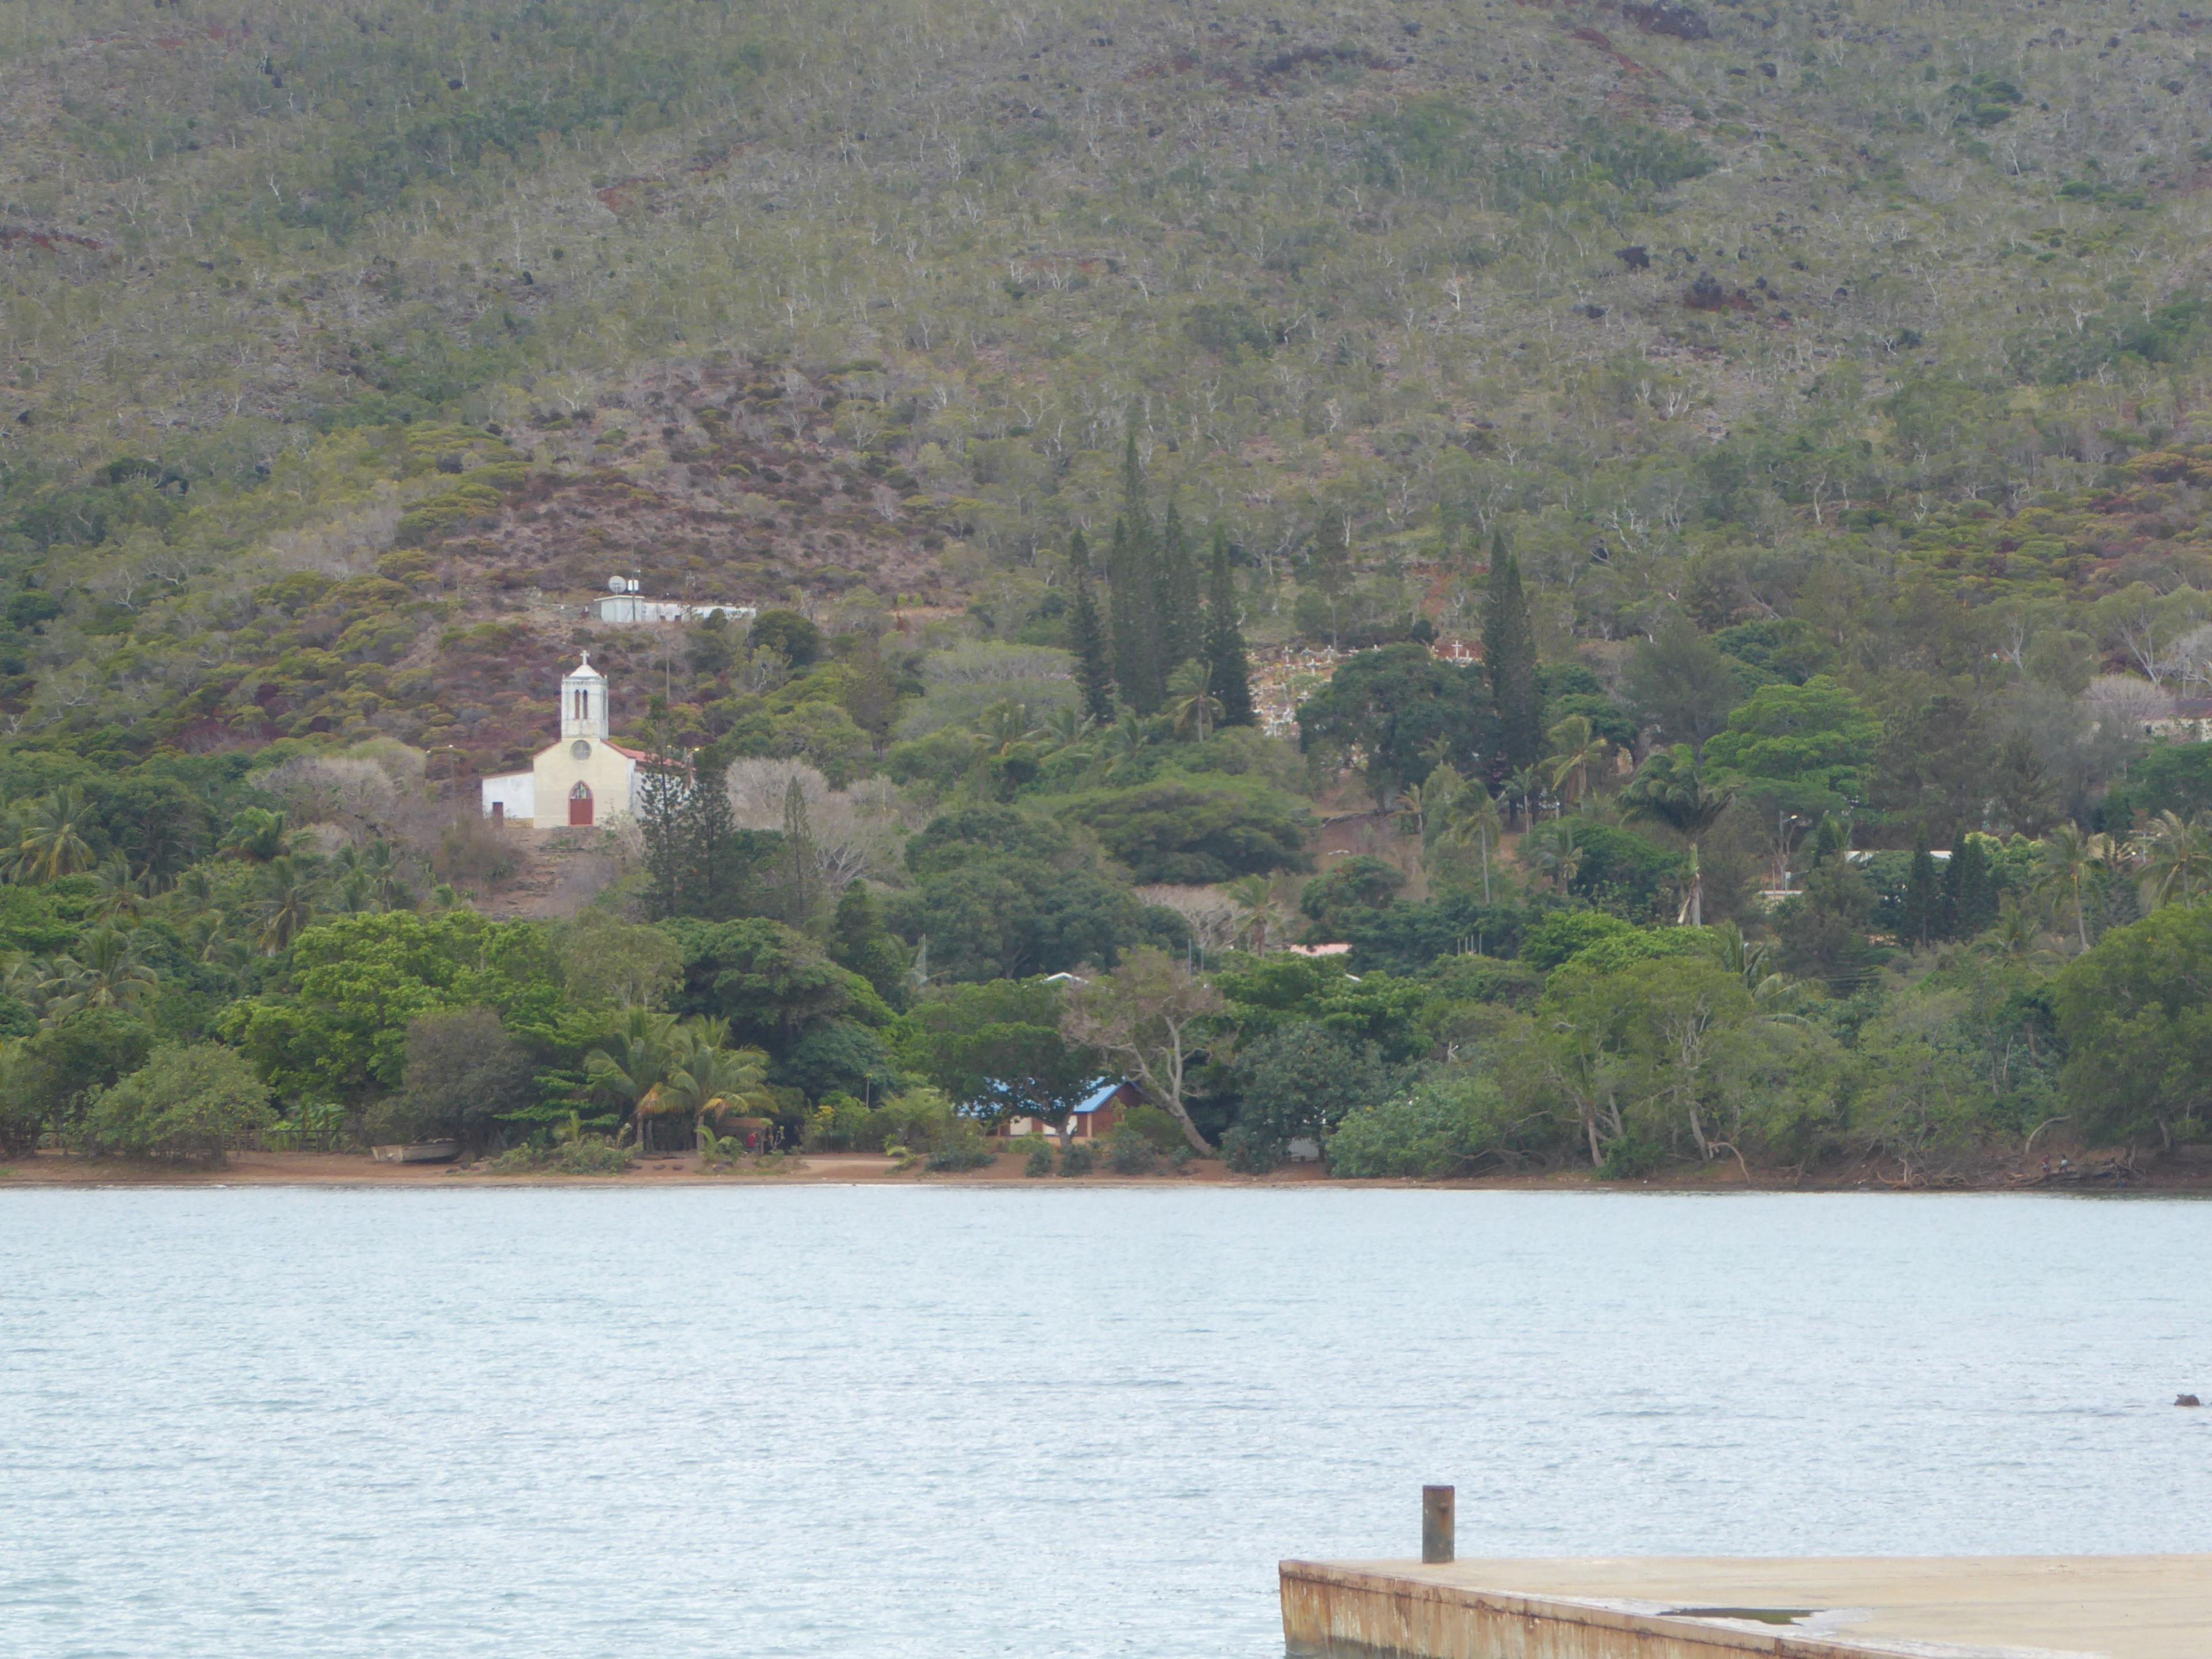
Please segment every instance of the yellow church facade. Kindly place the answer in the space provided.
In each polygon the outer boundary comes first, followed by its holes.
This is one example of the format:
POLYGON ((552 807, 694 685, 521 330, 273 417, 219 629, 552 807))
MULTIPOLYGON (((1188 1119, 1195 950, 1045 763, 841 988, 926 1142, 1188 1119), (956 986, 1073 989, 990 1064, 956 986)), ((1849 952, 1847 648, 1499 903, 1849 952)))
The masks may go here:
POLYGON ((585 657, 561 681, 561 739, 537 754, 529 771, 489 776, 482 779, 482 814, 497 823, 541 829, 607 827, 635 814, 641 779, 652 767, 652 757, 611 740, 607 680, 585 657))

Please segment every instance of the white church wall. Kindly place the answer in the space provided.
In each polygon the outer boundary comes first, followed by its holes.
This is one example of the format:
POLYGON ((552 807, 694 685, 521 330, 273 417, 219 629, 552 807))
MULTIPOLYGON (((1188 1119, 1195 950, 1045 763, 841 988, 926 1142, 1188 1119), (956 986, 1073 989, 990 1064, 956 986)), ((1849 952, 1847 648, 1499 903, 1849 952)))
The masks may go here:
POLYGON ((500 817, 507 823, 525 825, 535 823, 535 772, 521 773, 484 777, 482 781, 482 809, 484 817, 500 817))

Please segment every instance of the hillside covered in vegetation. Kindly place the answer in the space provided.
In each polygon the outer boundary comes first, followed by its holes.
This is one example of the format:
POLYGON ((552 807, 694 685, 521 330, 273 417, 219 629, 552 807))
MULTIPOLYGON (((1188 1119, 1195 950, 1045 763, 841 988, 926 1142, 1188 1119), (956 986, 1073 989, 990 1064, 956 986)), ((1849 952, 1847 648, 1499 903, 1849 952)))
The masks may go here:
POLYGON ((1916 1181, 2064 1135, 2148 1156, 2203 1132, 2204 1055, 2185 990, 2202 960, 2212 807, 2212 439, 2197 416, 2212 356, 2212 19, 2137 4, 1480 3, 1460 7, 744 7, 712 0, 212 9, 195 0, 22 0, 0 15, 0 738, 11 1145, 154 1146, 99 1129, 205 1096, 297 1139, 447 1128, 479 1145, 714 1133, 715 1099, 817 1144, 959 1138, 951 1108, 992 1098, 984 1054, 1027 1054, 1037 1109, 1105 1071, 1139 1077, 1177 1139, 1261 1165, 1313 1137, 1348 1171, 1437 1175, 1573 1159, 1629 1174, 1670 1159, 1865 1160, 1916 1181), (583 848, 484 825, 474 787, 550 739, 557 675, 581 648, 611 675, 619 732, 720 781, 583 848), (750 611, 678 627, 602 624, 586 607, 616 574, 654 596, 750 611), (477 1075, 482 1109, 427 1079, 477 1075))

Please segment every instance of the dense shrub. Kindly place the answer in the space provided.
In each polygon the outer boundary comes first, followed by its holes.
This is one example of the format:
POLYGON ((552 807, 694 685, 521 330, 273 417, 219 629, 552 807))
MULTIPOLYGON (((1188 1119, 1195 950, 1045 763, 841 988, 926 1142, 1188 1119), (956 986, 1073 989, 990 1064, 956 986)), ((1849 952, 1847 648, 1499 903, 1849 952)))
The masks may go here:
POLYGON ((214 1043, 164 1045, 155 1049, 145 1066, 94 1097, 86 1113, 83 1139, 88 1151, 178 1162, 203 1160, 220 1164, 234 1145, 257 1137, 276 1120, 269 1104, 269 1090, 237 1052, 214 1043))
POLYGON ((526 1050, 507 1033, 495 1010, 475 1007, 420 1015, 408 1028, 402 1091, 372 1105, 365 1115, 362 1134, 372 1145, 453 1137, 475 1146, 496 1139, 501 1118, 526 1110, 538 1098, 534 1071, 526 1050))
POLYGON ((1199 884, 1304 867, 1304 839, 1310 815, 1304 803, 1254 779, 1167 777, 1127 790, 1095 792, 1071 799, 1060 811, 1092 830, 1107 849, 1141 882, 1199 884))
POLYGON ((1122 1120, 1119 1128, 1127 1130, 1139 1136, 1163 1155, 1170 1154, 1188 1144, 1179 1124, 1172 1115, 1158 1106, 1147 1103, 1133 1109, 1122 1120))
POLYGON ((1351 1179, 1397 1176, 1436 1179, 1467 1174, 1485 1159, 1510 1151, 1515 1129, 1505 1098, 1494 1079, 1484 1073, 1460 1073, 1419 1085, 1405 1094, 1346 1115, 1328 1145, 1331 1173, 1351 1179))
POLYGON ((1146 1135, 1126 1122, 1119 1126, 1106 1138, 1103 1158, 1109 1172, 1121 1176, 1138 1176, 1154 1172, 1159 1165, 1160 1152, 1146 1135))
POLYGON ((1391 1073, 1377 1057, 1375 1048, 1310 1022, 1285 1026, 1254 1043, 1238 1060, 1242 1100, 1237 1125, 1241 1158, 1256 1164, 1280 1161, 1293 1139, 1306 1138, 1322 1145, 1346 1115, 1382 1099, 1391 1085, 1391 1073))
POLYGON ((925 1167, 936 1172, 960 1172, 987 1167, 994 1162, 994 1155, 978 1125, 965 1119, 957 1121, 939 1136, 929 1152, 925 1167))

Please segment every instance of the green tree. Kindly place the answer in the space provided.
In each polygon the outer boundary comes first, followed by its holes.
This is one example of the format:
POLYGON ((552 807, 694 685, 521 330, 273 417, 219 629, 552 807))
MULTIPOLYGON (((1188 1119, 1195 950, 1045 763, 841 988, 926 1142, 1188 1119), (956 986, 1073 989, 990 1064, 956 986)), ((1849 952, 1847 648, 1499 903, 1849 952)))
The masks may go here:
POLYGON ((611 1104, 620 1115, 630 1115, 671 1071, 678 1048, 678 1020, 672 1015, 634 1006, 623 1010, 611 1029, 604 1031, 583 1055, 584 1085, 604 1104, 611 1104))
POLYGON ((1069 991, 1062 1015, 1062 1031, 1070 1042, 1092 1050, 1126 1072, 1155 1103, 1175 1116, 1188 1144, 1201 1155, 1212 1150, 1192 1120, 1186 1100, 1191 1067, 1204 1048, 1204 1024, 1224 1007, 1221 994, 1176 957, 1155 947, 1133 950, 1117 968, 1069 991))
POLYGON ((821 879, 805 793, 797 773, 789 779, 785 796, 778 863, 784 921, 803 931, 811 927, 821 896, 821 879))
POLYGON ((1214 696, 1210 684, 1210 665, 1202 659, 1194 658, 1184 661, 1170 678, 1165 714, 1178 738, 1203 744, 1223 718, 1224 708, 1220 699, 1214 696))
POLYGON ((354 1104, 402 1085, 407 1030, 416 1017, 436 1009, 483 1005, 495 1009, 512 1031, 550 1028, 565 1007, 559 962, 549 933, 533 923, 495 921, 458 908, 431 916, 401 911, 349 916, 316 924, 301 933, 292 946, 289 984, 225 1007, 216 1022, 219 1035, 235 1044, 280 1092, 354 1104))
POLYGON ((752 623, 748 641, 756 650, 765 649, 775 652, 794 670, 809 667, 820 657, 823 644, 822 634, 815 623, 796 611, 786 609, 773 609, 761 612, 752 623))
POLYGON ((1229 726, 1256 726, 1258 719, 1251 692, 1249 659, 1233 586, 1229 541, 1225 529, 1217 523, 1212 537, 1203 656, 1209 668, 1212 690, 1221 703, 1221 724, 1229 726))
POLYGON ((637 786, 637 817, 642 847, 646 880, 645 905, 647 915, 656 920, 683 914, 686 851, 683 817, 684 787, 681 769, 666 738, 666 707, 657 700, 649 741, 650 762, 641 768, 637 786))
POLYGON ((1867 774, 1881 730, 1849 690, 1832 679, 1817 676, 1802 685, 1766 685, 1730 713, 1726 729, 1708 740, 1704 759, 1716 784, 1751 796, 1765 812, 1790 811, 1811 818, 1847 813, 1865 793, 1867 774))
POLYGON ((1059 814, 1089 829, 1109 852, 1141 881, 1195 884, 1224 883, 1243 875, 1299 870, 1308 866, 1303 843, 1311 817, 1299 799, 1254 780, 1170 775, 1127 789, 1089 792, 1066 799, 1059 814))
POLYGON ((28 1153, 49 1133, 66 1139, 73 1135, 86 1103, 97 1092, 145 1063, 154 1042, 152 1029, 137 1012, 113 1008, 89 1010, 37 1030, 21 1043, 0 1048, 0 1156, 16 1157, 28 1153))
POLYGON ((908 1000, 910 956, 885 925, 880 906, 873 891, 864 882, 854 881, 841 893, 830 930, 829 951, 834 962, 866 979, 886 1004, 895 1010, 903 1009, 908 1000))
POLYGON ((1471 1174, 1489 1159, 1508 1163, 1553 1152, 1557 1139, 1542 1121, 1516 1113, 1494 1076, 1486 1072, 1457 1068, 1423 1080, 1405 1092, 1346 1115, 1328 1143, 1330 1173, 1347 1179, 1401 1177, 1441 1179, 1471 1174))
POLYGON ((580 1005, 623 1009, 659 1007, 671 995, 680 976, 680 958, 676 946, 664 929, 623 922, 600 911, 588 911, 562 930, 558 948, 563 981, 570 997, 580 1005))
POLYGON ((1474 771, 1496 728, 1478 671, 1440 662, 1425 646, 1407 643, 1359 653, 1340 665, 1328 683, 1297 708, 1302 749, 1362 753, 1369 788, 1378 804, 1388 803, 1404 786, 1425 781, 1441 756, 1464 774, 1474 771))
POLYGON ((1940 905, 1943 934, 1951 939, 1973 939, 1996 921, 1998 911, 1998 891, 1983 837, 1971 833, 1960 836, 1943 872, 1940 905))
POLYGON ((1398 1079, 1381 1061, 1372 1044, 1359 1044, 1316 1024, 1297 1024, 1276 1030, 1254 1042, 1238 1055, 1237 1065, 1240 1099, 1237 1124, 1224 1144, 1242 1166, 1265 1169, 1281 1162, 1291 1140, 1305 1137, 1324 1146, 1347 1114, 1379 1103, 1394 1087, 1398 1079))
POLYGON ((1076 674, 1084 714, 1102 725, 1111 722, 1114 711, 1114 678, 1105 623, 1100 614, 1090 577, 1088 550, 1079 531, 1072 540, 1070 559, 1073 592, 1070 609, 1070 643, 1076 659, 1076 674))
POLYGON ((82 790, 71 785, 34 800, 15 829, 15 844, 5 855, 9 879, 45 883, 90 869, 98 862, 97 853, 86 837, 92 823, 82 790))
POLYGON ((269 1090, 242 1056, 216 1043, 162 1045, 154 1050, 143 1067, 96 1094, 87 1107, 83 1141, 91 1152, 173 1162, 204 1161, 220 1165, 234 1145, 257 1136, 274 1123, 269 1090))
POLYGON ((2115 850, 2110 836, 2087 832, 2071 821, 2057 825, 2038 848, 2044 888, 2063 893, 2074 910, 2080 950, 2088 950, 2088 884, 2097 872, 2111 867, 2115 850))
POLYGON ((401 1091, 369 1109, 363 1134, 371 1143, 453 1138, 477 1149, 499 1141, 502 1119, 526 1111, 538 1098, 534 1067, 528 1050, 507 1033, 495 1010, 480 1006, 427 1012, 410 1021, 406 1030, 401 1091))
POLYGON ((72 953, 56 958, 43 988, 47 995, 46 1019, 55 1024, 87 1010, 115 1010, 131 1007, 155 992, 159 987, 159 973, 140 956, 136 936, 109 923, 104 923, 87 932, 72 953))
POLYGON ((1098 1056, 1066 1039, 1061 1031, 1062 999, 1059 986, 1038 978, 951 987, 916 1005, 892 1030, 892 1050, 901 1066, 924 1078, 970 1116, 996 1122, 1018 1115, 1035 1118, 1065 1144, 1072 1126, 1072 1113, 1100 1077, 1098 1056))
POLYGON ((774 920, 755 917, 714 924, 688 919, 664 924, 683 951, 684 979, 677 1000, 680 1012, 726 1021, 734 1042, 760 1046, 781 1059, 811 1029, 835 1019, 849 1017, 876 1026, 887 1023, 891 1014, 865 979, 832 962, 817 942, 774 920))
POLYGON ((1796 979, 1820 981, 1838 994, 1847 994, 1863 985, 1880 962, 1869 943, 1866 930, 1874 908, 1875 898, 1863 878, 1839 855, 1819 860, 1807 873, 1803 892, 1782 902, 1775 918, 1783 969, 1796 979))
POLYGON ((1625 699, 1639 720, 1656 728, 1663 742, 1687 744, 1695 757, 1702 754, 1705 743, 1725 726, 1729 714, 1741 699, 1736 676, 1729 659, 1683 616, 1671 615, 1650 639, 1638 641, 1622 677, 1621 690, 1625 699))
POLYGON ((1154 572, 1155 594, 1154 609, 1158 620, 1158 662, 1164 683, 1184 662, 1202 654, 1204 638, 1197 575, 1177 506, 1170 500, 1160 531, 1154 572))
POLYGON ((2185 821, 2171 810, 2159 813, 2130 845, 2141 873, 2141 884, 2145 897, 2154 908, 2178 901, 2185 903, 2212 884, 2212 820, 2203 816, 2185 821))
POLYGON ((1942 933, 1942 909, 1941 888, 1925 827, 1918 833, 1899 909, 1899 937, 1906 944, 1923 947, 1942 933))
POLYGON ((1534 766, 1543 758, 1540 697, 1536 645, 1516 558, 1507 550, 1502 528, 1493 535, 1484 631, 1484 666, 1497 716, 1498 763, 1507 771, 1534 766))
POLYGON ((1492 902, 1492 860, 1502 836, 1503 825, 1495 799, 1480 782, 1468 781, 1452 792, 1439 837, 1442 845, 1451 848, 1474 847, 1478 853, 1485 905, 1492 902))
POLYGON ((2212 1114, 2212 1003, 2201 992, 2212 973, 2212 907, 2173 904, 2106 935, 2059 972, 2055 985, 2056 1008, 2067 1054, 2061 1083, 2078 1133, 2093 1144, 2159 1138, 2162 1143, 2197 1136, 2212 1114))
POLYGON ((1690 887, 1685 914, 1691 926, 1703 927, 1703 884, 1699 843, 1733 802, 1734 791, 1709 785, 1698 765, 1693 746, 1684 743, 1652 753, 1620 798, 1632 817, 1663 823, 1682 836, 1688 845, 1690 887))
POLYGON ((1592 768, 1602 766, 1609 757, 1612 744, 1596 732, 1588 717, 1575 714, 1559 722, 1548 733, 1551 750, 1546 763, 1546 776, 1553 789, 1571 803, 1588 794, 1592 768))

